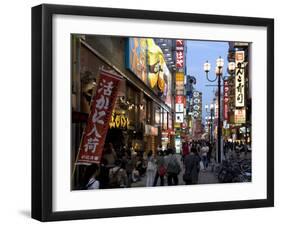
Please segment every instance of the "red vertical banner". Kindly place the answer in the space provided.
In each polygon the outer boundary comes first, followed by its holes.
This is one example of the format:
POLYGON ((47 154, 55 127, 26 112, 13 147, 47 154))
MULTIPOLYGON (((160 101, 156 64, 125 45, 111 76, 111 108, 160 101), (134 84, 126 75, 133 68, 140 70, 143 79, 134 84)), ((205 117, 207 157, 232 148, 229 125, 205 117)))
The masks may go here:
POLYGON ((90 113, 88 119, 86 127, 83 132, 80 145, 77 159, 76 163, 95 163, 99 164, 101 160, 104 144, 110 121, 114 105, 117 97, 118 89, 122 77, 105 71, 101 71, 98 85, 96 91, 95 95, 92 100, 91 103, 90 113))
POLYGON ((176 40, 176 68, 179 70, 183 69, 184 65, 184 41, 182 40, 176 40))
POLYGON ((229 90, 228 81, 226 80, 224 80, 223 87, 223 114, 224 120, 228 120, 228 112, 229 96, 229 90))

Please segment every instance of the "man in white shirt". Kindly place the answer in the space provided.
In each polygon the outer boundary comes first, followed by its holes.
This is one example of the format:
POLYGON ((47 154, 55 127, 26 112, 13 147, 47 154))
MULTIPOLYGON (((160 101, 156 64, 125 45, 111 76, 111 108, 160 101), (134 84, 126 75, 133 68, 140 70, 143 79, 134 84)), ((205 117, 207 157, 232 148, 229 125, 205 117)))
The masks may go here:
POLYGON ((201 153, 202 161, 204 166, 204 170, 206 170, 208 166, 208 163, 207 154, 209 151, 209 147, 205 144, 204 144, 201 149, 201 153))

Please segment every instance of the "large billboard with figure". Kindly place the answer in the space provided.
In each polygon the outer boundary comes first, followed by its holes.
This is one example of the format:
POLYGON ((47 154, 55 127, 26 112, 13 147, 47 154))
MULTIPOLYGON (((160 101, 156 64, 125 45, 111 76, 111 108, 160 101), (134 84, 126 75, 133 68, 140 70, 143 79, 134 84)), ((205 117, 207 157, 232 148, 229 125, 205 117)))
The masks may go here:
POLYGON ((166 97, 168 106, 171 104, 171 97, 169 97, 171 94, 171 73, 168 68, 166 64, 164 54, 161 48, 155 43, 154 39, 150 38, 128 38, 126 44, 126 67, 147 85, 151 89, 159 96, 166 101, 166 97))

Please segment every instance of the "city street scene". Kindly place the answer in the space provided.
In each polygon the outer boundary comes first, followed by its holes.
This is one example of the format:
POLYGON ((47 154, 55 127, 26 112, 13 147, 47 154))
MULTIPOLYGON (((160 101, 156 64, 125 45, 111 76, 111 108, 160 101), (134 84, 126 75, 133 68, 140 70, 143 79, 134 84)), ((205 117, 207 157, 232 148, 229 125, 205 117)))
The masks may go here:
POLYGON ((221 183, 248 183, 252 181, 251 114, 251 43, 231 41, 214 41, 135 37, 126 37, 71 34, 71 94, 72 116, 71 143, 71 190, 82 190, 169 186, 188 186, 221 183))

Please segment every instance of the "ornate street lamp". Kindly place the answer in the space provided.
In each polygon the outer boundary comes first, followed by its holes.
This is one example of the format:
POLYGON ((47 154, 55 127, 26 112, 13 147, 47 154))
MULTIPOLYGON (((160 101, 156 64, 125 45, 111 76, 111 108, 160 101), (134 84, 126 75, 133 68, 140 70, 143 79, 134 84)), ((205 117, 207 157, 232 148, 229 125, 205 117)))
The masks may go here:
MULTIPOLYGON (((223 58, 219 57, 216 61, 216 65, 215 72, 216 76, 215 79, 211 80, 208 76, 211 69, 211 65, 207 60, 204 64, 203 67, 206 74, 206 77, 209 82, 213 82, 218 81, 217 85, 218 87, 218 130, 217 134, 218 160, 219 164, 221 161, 221 137, 222 133, 221 116, 221 79, 223 76, 223 70, 224 62, 223 58)), ((228 65, 229 67, 231 66, 229 65, 228 65)), ((234 66, 232 65, 231 65, 232 67, 234 66)))

